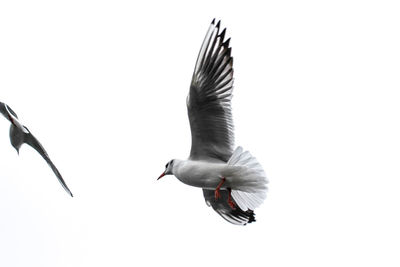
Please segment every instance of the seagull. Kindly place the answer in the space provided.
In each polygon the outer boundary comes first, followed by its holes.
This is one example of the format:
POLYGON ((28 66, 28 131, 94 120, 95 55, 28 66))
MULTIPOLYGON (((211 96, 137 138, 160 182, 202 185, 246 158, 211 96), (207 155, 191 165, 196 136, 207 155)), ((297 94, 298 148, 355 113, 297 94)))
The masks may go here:
POLYGON ((33 148, 44 158, 55 174, 62 186, 69 195, 73 198, 73 195, 63 179, 60 173, 56 167, 50 159, 47 153, 43 147, 40 143, 32 134, 27 127, 26 127, 19 122, 17 114, 10 108, 7 104, 0 102, 0 112, 5 118, 9 120, 11 124, 10 129, 10 140, 12 145, 16 150, 19 155, 19 150, 22 144, 26 143, 33 148))
POLYGON ((192 143, 190 155, 187 160, 173 159, 166 164, 164 171, 157 180, 167 175, 173 175, 182 182, 188 185, 202 188, 204 197, 207 205, 212 207, 220 216, 230 223, 238 225, 244 225, 255 221, 254 209, 260 206, 266 198, 267 186, 267 177, 261 165, 248 151, 244 151, 240 146, 234 149, 234 136, 231 106, 231 102, 233 86, 233 59, 231 55, 230 38, 225 40, 226 29, 220 30, 220 20, 217 24, 214 19, 209 27, 198 56, 186 102, 191 129, 192 143))

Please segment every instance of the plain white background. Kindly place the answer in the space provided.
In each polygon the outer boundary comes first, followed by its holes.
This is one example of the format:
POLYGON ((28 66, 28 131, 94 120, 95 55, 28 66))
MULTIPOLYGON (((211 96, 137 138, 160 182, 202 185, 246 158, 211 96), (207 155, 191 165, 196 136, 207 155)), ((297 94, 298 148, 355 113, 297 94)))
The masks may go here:
POLYGON ((400 7, 397 1, 226 1, 148 1, 144 3, 129 1, 80 1, 1 1, 0 9, 0 101, 7 103, 16 111, 22 121, 42 143, 61 172, 75 197, 71 198, 65 193, 44 160, 31 147, 23 146, 19 157, 8 141, 9 123, 3 117, 0 121, 0 266, 330 266, 399 266, 400 234, 400 168, 399 90, 400 86, 400 7), (257 222, 245 227, 231 226, 205 205, 201 190, 184 185, 171 176, 155 181, 171 158, 187 158, 190 148, 190 134, 185 102, 197 53, 213 17, 221 19, 232 41, 235 75, 233 110, 237 144, 251 151, 263 165, 270 181, 269 199, 256 211, 257 222))

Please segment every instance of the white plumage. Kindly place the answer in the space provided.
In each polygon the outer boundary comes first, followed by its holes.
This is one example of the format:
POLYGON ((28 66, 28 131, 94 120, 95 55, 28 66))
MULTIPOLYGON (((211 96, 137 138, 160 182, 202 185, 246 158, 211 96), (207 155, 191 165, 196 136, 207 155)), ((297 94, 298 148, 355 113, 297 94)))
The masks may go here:
POLYGON ((220 21, 216 25, 213 20, 204 40, 196 63, 187 100, 187 105, 192 137, 192 145, 189 160, 174 159, 167 163, 166 168, 160 178, 168 174, 172 174, 185 184, 202 188, 207 205, 212 206, 215 211, 225 219, 234 224, 244 225, 255 221, 254 209, 260 206, 266 197, 267 187, 267 179, 263 169, 256 159, 248 152, 239 147, 234 150, 234 140, 233 123, 231 109, 231 103, 233 87, 233 59, 231 55, 230 39, 225 40, 226 28, 220 32, 220 21))

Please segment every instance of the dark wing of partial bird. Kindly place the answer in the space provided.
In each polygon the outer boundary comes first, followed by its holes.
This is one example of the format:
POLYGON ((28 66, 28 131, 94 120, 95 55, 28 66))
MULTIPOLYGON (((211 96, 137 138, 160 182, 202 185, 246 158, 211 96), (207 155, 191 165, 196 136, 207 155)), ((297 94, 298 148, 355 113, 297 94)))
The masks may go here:
POLYGON ((12 114, 14 117, 18 119, 18 117, 16 113, 6 104, 2 102, 0 102, 0 114, 1 112, 4 116, 5 117, 11 122, 12 122, 9 116, 8 112, 12 114))
POLYGON ((190 156, 189 158, 193 160, 218 160, 227 162, 233 152, 234 139, 232 115, 231 114, 231 102, 233 86, 233 60, 229 43, 230 39, 224 41, 226 28, 220 32, 220 22, 217 23, 213 20, 207 33, 200 50, 193 75, 189 93, 187 99, 187 106, 192 138, 192 144, 190 156))
POLYGON ((25 134, 24 140, 26 144, 30 145, 33 148, 44 158, 53 171, 57 177, 60 183, 67 193, 69 193, 72 198, 73 194, 72 193, 66 184, 60 173, 56 167, 50 159, 47 153, 43 147, 37 139, 29 132, 30 133, 25 134))
POLYGON ((7 107, 7 108, 14 117, 18 119, 18 117, 16 113, 12 110, 10 106, 6 105, 7 107))
POLYGON ((219 215, 227 221, 233 224, 240 225, 245 225, 255 221, 255 213, 251 210, 244 211, 240 209, 237 204, 235 209, 231 208, 228 203, 228 190, 220 190, 221 198, 215 201, 214 190, 203 189, 203 194, 207 205, 212 207, 219 215))

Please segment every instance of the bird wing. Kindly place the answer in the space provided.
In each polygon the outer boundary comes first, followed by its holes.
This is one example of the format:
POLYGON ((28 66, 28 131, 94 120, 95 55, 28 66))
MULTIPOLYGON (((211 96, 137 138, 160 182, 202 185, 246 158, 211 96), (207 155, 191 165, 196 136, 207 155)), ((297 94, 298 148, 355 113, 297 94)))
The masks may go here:
POLYGON ((228 194, 229 194, 227 190, 220 190, 221 197, 215 201, 214 190, 203 189, 203 194, 207 205, 212 207, 219 215, 227 221, 233 224, 240 225, 245 225, 255 221, 255 213, 251 210, 243 211, 237 204, 235 209, 231 208, 228 203, 228 194))
POLYGON ((2 113, 4 117, 5 117, 11 122, 12 122, 12 118, 10 118, 9 114, 11 113, 17 120, 18 118, 18 117, 16 113, 6 104, 2 102, 0 102, 0 113, 2 113))
POLYGON ((6 109, 16 118, 18 119, 18 117, 16 113, 10 108, 12 107, 9 107, 9 106, 5 104, 6 109))
POLYGON ((24 142, 29 145, 37 151, 46 161, 51 168, 58 179, 60 183, 67 193, 69 193, 73 198, 73 195, 63 179, 60 173, 49 157, 43 146, 40 143, 30 132, 28 129, 28 133, 25 134, 24 138, 24 142))
POLYGON ((234 141, 233 124, 231 112, 231 102, 233 86, 233 59, 231 56, 231 49, 229 46, 230 39, 224 40, 226 28, 220 32, 220 21, 216 25, 213 19, 200 50, 195 67, 189 92, 187 99, 187 106, 192 138, 192 145, 189 159, 195 160, 219 160, 227 162, 233 152, 234 141))

